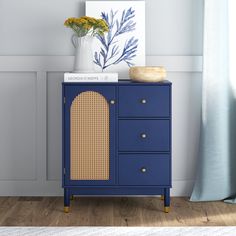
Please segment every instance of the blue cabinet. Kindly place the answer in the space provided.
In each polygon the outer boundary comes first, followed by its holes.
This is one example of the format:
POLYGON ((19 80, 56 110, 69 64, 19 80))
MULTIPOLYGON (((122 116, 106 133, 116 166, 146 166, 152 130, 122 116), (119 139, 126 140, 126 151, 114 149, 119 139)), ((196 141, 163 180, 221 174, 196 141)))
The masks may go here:
POLYGON ((62 83, 63 93, 63 168, 64 208, 65 212, 69 212, 70 198, 74 195, 160 195, 164 198, 164 211, 168 213, 170 202, 171 174, 171 83, 167 81, 160 83, 136 83, 128 81, 121 81, 117 83, 62 83))

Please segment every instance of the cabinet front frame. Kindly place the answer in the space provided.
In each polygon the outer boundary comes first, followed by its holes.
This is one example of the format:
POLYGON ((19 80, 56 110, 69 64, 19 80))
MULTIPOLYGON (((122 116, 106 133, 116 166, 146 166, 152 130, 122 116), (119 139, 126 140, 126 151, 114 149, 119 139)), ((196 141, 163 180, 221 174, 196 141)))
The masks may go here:
POLYGON ((89 186, 114 185, 116 180, 116 172, 115 168, 116 152, 115 148, 116 144, 116 140, 115 136, 116 130, 117 105, 109 103, 112 100, 117 100, 116 90, 116 86, 103 86, 95 85, 97 86, 90 85, 92 86, 82 85, 76 85, 72 86, 68 85, 63 86, 63 114, 64 118, 63 125, 63 157, 64 155, 63 162, 63 174, 64 172, 63 181, 63 187, 70 186, 83 186, 87 185, 89 186), (81 92, 92 91, 96 92, 100 94, 107 100, 109 107, 110 134, 109 143, 110 147, 109 148, 110 152, 109 175, 110 176, 109 180, 71 180, 70 175, 70 109, 73 101, 81 92))

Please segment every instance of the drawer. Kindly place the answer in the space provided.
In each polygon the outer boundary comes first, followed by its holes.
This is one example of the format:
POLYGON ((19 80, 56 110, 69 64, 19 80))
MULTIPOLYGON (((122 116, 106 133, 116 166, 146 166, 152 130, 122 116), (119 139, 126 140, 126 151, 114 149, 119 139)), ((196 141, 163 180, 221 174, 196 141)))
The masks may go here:
POLYGON ((171 168, 170 165, 170 156, 166 154, 128 154, 126 155, 119 155, 119 184, 122 185, 170 185, 171 168))
POLYGON ((166 117, 170 116, 170 86, 125 86, 119 88, 119 116, 124 117, 166 117))
POLYGON ((119 120, 119 151, 170 151, 170 120, 119 120))

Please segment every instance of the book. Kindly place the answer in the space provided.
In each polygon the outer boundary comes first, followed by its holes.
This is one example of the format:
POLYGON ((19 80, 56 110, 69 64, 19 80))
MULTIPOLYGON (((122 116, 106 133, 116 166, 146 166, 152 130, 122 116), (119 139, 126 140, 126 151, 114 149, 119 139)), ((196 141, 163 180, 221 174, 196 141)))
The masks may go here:
POLYGON ((118 73, 64 73, 64 82, 118 82, 118 73))

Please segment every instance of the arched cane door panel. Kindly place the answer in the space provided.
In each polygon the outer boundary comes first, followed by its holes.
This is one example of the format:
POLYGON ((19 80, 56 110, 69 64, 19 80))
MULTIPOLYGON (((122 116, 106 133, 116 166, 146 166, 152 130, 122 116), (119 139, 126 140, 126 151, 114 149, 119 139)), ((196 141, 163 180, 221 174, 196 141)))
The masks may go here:
POLYGON ((91 91, 86 91, 79 94, 72 102, 70 110, 70 180, 109 180, 110 166, 110 123, 109 104, 103 95, 97 92, 91 91))

